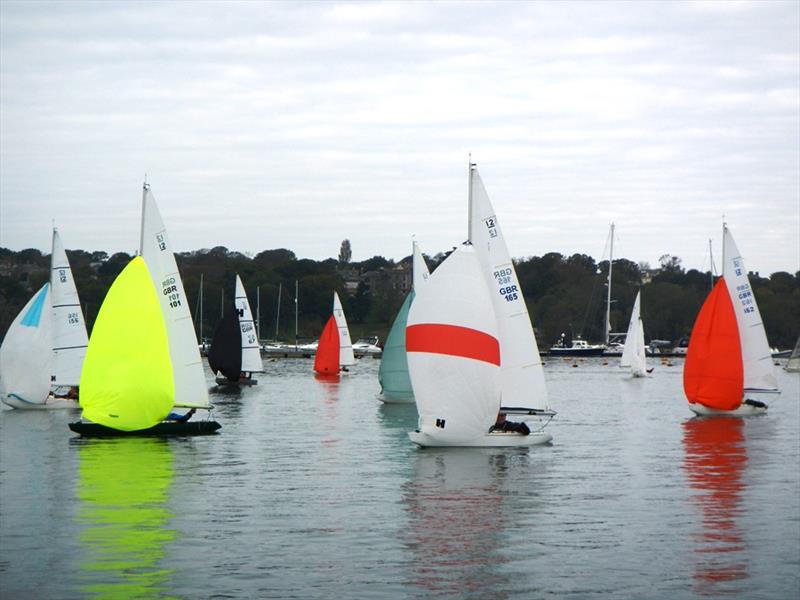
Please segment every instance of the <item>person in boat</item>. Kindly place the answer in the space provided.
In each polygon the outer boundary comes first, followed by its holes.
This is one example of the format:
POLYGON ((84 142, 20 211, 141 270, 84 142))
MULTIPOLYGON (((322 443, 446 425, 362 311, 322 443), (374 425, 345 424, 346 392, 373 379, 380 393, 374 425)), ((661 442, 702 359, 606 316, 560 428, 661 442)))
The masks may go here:
POLYGON ((505 413, 499 411, 496 423, 490 428, 489 432, 513 432, 518 433, 521 435, 529 435, 530 431, 528 425, 524 422, 519 422, 507 421, 505 413))
POLYGON ((79 397, 79 386, 70 386, 70 387, 65 396, 66 397, 64 398, 77 400, 79 397))
POLYGON ((189 421, 196 411, 196 409, 192 407, 187 413, 183 414, 176 413, 171 411, 164 420, 166 421, 177 422, 183 423, 189 421))

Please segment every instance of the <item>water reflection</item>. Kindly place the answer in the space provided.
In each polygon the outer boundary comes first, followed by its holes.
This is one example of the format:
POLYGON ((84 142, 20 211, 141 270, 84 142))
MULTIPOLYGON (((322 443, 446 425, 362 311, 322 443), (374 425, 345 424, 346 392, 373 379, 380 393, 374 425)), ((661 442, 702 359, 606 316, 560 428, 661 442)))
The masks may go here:
POLYGON ((694 536, 695 592, 704 595, 713 595, 723 593, 736 594, 741 591, 735 583, 747 578, 746 549, 742 529, 736 518, 742 512, 741 501, 745 485, 741 479, 748 460, 743 428, 743 420, 738 418, 691 418, 684 423, 684 467, 692 493, 692 502, 699 508, 702 521, 701 530, 694 536))
POLYGON ((168 544, 175 540, 176 532, 167 526, 172 514, 167 506, 174 473, 172 452, 167 441, 151 438, 107 439, 78 444, 79 462, 77 487, 78 509, 76 518, 83 528, 79 539, 84 552, 79 563, 83 593, 95 597, 156 597, 164 594, 171 571, 160 566, 168 544))
POLYGON ((442 595, 462 597, 467 596, 500 598, 505 597, 501 589, 503 580, 500 571, 504 559, 500 551, 503 531, 510 524, 503 515, 501 486, 507 471, 508 450, 470 449, 429 449, 416 452, 413 479, 405 486, 404 501, 409 517, 409 530, 406 536, 406 544, 413 556, 411 568, 411 584, 419 588, 424 597, 442 595))

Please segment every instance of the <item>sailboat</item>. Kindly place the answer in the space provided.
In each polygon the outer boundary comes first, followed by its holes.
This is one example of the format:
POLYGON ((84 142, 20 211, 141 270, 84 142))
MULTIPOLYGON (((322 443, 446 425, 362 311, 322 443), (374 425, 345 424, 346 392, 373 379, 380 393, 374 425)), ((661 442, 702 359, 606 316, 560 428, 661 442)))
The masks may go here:
POLYGON ((334 292, 333 311, 320 337, 316 351, 314 369, 317 373, 327 375, 337 374, 341 371, 348 371, 347 367, 355 364, 355 359, 348 327, 340 299, 337 292, 334 292))
POLYGON ((446 258, 417 293, 409 312, 406 337, 409 371, 419 416, 418 430, 409 433, 410 440, 421 446, 528 446, 550 442, 553 437, 542 429, 556 413, 549 408, 543 369, 523 295, 494 210, 475 166, 469 162, 469 239, 446 258), (522 415, 530 432, 527 436, 512 431, 492 430, 508 415, 522 415))
POLYGON ((785 371, 790 372, 800 372, 800 336, 798 339, 784 369, 785 371))
POLYGON ((758 400, 747 398, 748 394, 766 394, 779 393, 770 350, 759 310, 749 282, 743 260, 728 228, 723 225, 723 275, 718 281, 702 306, 692 330, 684 370, 684 390, 691 410, 699 415, 723 415, 746 416, 765 412, 768 405, 758 400))
POLYGON ((85 436, 147 435, 196 435, 213 433, 221 427, 215 420, 164 421, 173 407, 211 410, 196 337, 183 286, 165 228, 149 186, 144 184, 140 252, 115 279, 99 311, 88 347, 80 382, 81 386, 80 404, 84 419, 70 424, 70 429, 85 436))
POLYGON ((412 241, 412 288, 407 295, 396 317, 389 333, 384 347, 379 370, 379 382, 381 386, 381 400, 386 403, 413 403, 414 399, 412 386, 408 371, 405 334, 408 312, 415 296, 414 290, 425 284, 430 274, 417 242, 412 241))
POLYGON ((209 353, 209 365, 213 372, 218 375, 216 379, 217 384, 229 384, 254 385, 258 381, 252 377, 253 373, 264 371, 255 327, 251 310, 240 276, 237 273, 234 304, 225 312, 216 329, 209 353))
POLYGON ((77 390, 88 339, 79 299, 69 263, 57 229, 53 228, 50 281, 41 288, 23 308, 10 327, 0 348, 0 380, 4 389, 1 399, 7 405, 21 409, 77 408, 77 390))
POLYGON ((623 352, 620 361, 620 367, 629 368, 633 377, 645 377, 648 371, 646 367, 646 351, 644 337, 644 330, 640 312, 640 300, 641 292, 639 291, 636 296, 632 311, 624 346, 623 352))

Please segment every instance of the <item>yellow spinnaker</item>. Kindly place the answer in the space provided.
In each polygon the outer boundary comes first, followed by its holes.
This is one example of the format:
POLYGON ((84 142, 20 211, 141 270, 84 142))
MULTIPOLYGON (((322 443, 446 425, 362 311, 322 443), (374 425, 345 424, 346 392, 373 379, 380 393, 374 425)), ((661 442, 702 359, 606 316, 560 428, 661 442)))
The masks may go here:
POLYGON ((174 386, 167 331, 158 297, 145 261, 140 257, 135 257, 118 276, 109 290, 98 314, 89 342, 81 374, 80 389, 80 403, 85 418, 96 423, 124 431, 130 431, 148 428, 158 423, 169 413, 174 401, 174 386))

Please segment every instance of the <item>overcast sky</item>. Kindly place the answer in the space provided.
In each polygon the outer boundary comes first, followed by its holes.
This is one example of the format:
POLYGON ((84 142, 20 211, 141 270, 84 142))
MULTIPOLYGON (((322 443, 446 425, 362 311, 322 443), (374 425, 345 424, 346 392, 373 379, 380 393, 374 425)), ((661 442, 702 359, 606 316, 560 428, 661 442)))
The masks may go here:
POLYGON ((221 245, 247 253, 285 246, 304 258, 336 257, 342 238, 351 239, 354 261, 380 254, 398 260, 409 253, 413 233, 428 254, 448 249, 466 238, 468 153, 477 162, 513 256, 586 253, 601 259, 610 221, 618 223, 615 255, 656 265, 665 252, 682 257, 684 266, 708 269, 708 238, 713 238, 718 266, 723 213, 749 268, 763 274, 800 268, 800 2, 513 3, 325 3, 3 2, 0 6, 0 247, 49 249, 51 220, 55 220, 67 248, 132 252, 138 244, 141 185, 146 172, 175 248, 181 251, 221 245))

